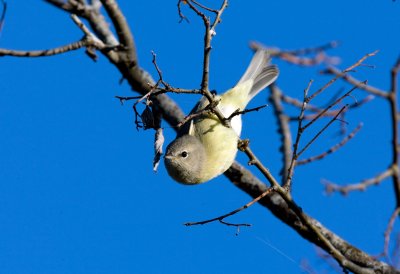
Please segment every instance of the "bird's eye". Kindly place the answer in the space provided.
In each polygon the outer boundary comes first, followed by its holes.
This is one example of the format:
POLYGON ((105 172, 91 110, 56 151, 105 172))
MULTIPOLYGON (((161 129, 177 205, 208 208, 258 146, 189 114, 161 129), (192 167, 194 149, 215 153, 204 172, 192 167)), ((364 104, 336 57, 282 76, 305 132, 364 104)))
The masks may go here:
POLYGON ((183 151, 181 154, 182 157, 185 158, 189 155, 188 154, 186 151, 183 151))

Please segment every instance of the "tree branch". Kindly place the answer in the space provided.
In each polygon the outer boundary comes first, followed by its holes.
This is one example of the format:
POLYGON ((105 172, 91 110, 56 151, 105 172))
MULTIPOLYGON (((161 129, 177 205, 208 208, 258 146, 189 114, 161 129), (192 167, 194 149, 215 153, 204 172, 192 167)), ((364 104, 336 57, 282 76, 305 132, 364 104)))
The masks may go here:
POLYGON ((273 84, 269 86, 270 91, 270 95, 269 100, 274 110, 275 117, 277 118, 278 130, 281 140, 281 146, 279 149, 281 153, 283 158, 283 162, 282 167, 280 172, 281 176, 281 184, 283 185, 285 181, 286 181, 288 177, 288 173, 290 165, 292 153, 292 135, 290 129, 289 121, 290 121, 289 117, 285 114, 282 102, 282 98, 283 94, 276 84, 273 84))
POLYGON ((71 51, 77 50, 87 46, 88 42, 84 40, 80 40, 63 46, 51 49, 42 50, 24 51, 16 50, 4 49, 0 49, 0 56, 24 57, 44 57, 56 55, 65 53, 71 51))
POLYGON ((326 74, 331 74, 336 76, 337 77, 341 78, 350 84, 355 86, 376 96, 382 97, 385 98, 388 96, 386 91, 377 88, 370 85, 366 85, 366 84, 347 74, 345 74, 341 71, 336 68, 332 67, 329 67, 321 73, 326 74))
POLYGON ((342 186, 332 183, 326 180, 322 181, 325 186, 325 191, 328 195, 334 192, 339 192, 343 195, 347 195, 349 192, 354 191, 364 191, 370 186, 376 185, 379 184, 385 179, 393 175, 393 169, 389 168, 388 169, 372 178, 366 179, 361 181, 361 182, 354 184, 349 184, 342 186))
POLYGON ((298 160, 296 164, 297 165, 303 165, 319 160, 323 159, 330 154, 334 153, 335 152, 342 147, 350 140, 354 137, 361 128, 363 124, 361 122, 353 131, 344 138, 343 138, 341 142, 330 148, 326 151, 318 155, 302 160, 298 160))
POLYGON ((115 28, 119 40, 120 46, 121 44, 124 49, 123 53, 127 54, 127 57, 134 65, 137 61, 136 49, 132 33, 128 24, 123 14, 115 0, 100 0, 103 5, 115 28))
MULTIPOLYGON (((326 228, 320 223, 307 215, 309 222, 317 227, 325 238, 341 253, 345 255, 347 259, 364 268, 361 272, 355 270, 355 273, 380 273, 397 273, 396 269, 376 259, 353 246, 326 228), (370 271, 362 272, 369 269, 370 271)), ((326 248, 304 224, 293 210, 288 205, 282 197, 276 192, 271 193, 259 201, 260 204, 266 207, 279 219, 295 230, 298 234, 307 240, 326 250, 326 248)), ((225 174, 231 182, 243 191, 255 198, 260 195, 269 188, 258 179, 249 171, 239 164, 236 161, 225 173, 225 174)))
POLYGON ((391 119, 392 131, 392 159, 391 166, 393 170, 392 178, 393 184, 396 200, 396 208, 400 208, 400 185, 399 162, 399 155, 400 151, 398 141, 399 136, 398 135, 399 127, 398 129, 399 120, 397 115, 398 111, 398 103, 397 99, 398 87, 398 80, 397 78, 400 67, 400 56, 396 63, 393 67, 391 71, 391 88, 388 98, 389 102, 391 119))
POLYGON ((393 228, 394 224, 396 219, 400 213, 400 206, 393 211, 384 234, 384 243, 383 256, 387 257, 387 258, 390 262, 389 253, 389 248, 390 238, 393 228))
POLYGON ((276 47, 271 47, 267 46, 255 41, 250 42, 250 47, 254 50, 261 48, 267 49, 271 56, 285 61, 292 64, 300 66, 314 66, 322 63, 335 64, 339 63, 339 58, 334 57, 330 57, 325 54, 325 51, 334 48, 338 46, 338 42, 334 41, 328 43, 324 45, 310 48, 299 49, 295 50, 283 50, 276 47), (304 57, 307 55, 315 55, 310 57, 304 57))
MULTIPOLYGON (((268 195, 270 195, 274 190, 273 186, 269 188, 257 197, 255 198, 251 201, 241 207, 221 216, 214 218, 202 221, 185 223, 184 225, 188 226, 199 225, 203 225, 211 222, 218 221, 222 221, 226 218, 246 209, 268 195)), ((235 226, 252 226, 249 224, 238 224, 235 226)), ((226 224, 228 223, 223 223, 226 224)))

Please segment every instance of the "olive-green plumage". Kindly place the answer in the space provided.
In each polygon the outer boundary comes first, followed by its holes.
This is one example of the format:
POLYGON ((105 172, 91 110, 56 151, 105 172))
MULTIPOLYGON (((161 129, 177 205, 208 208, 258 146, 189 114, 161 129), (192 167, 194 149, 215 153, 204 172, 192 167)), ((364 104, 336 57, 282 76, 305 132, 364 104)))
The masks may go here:
MULTIPOLYGON (((205 182, 221 174, 227 170, 234 161, 237 151, 237 143, 240 135, 242 124, 240 115, 234 116, 231 121, 231 128, 224 126, 216 116, 211 114, 197 117, 182 127, 184 130, 179 132, 177 137, 167 148, 165 159, 165 165, 170 176, 177 181, 184 184, 197 184, 205 182)), ((234 88, 230 89, 220 96, 216 96, 216 100, 221 100, 217 106, 225 117, 228 117, 234 112, 239 109, 244 110, 249 101, 262 90, 275 81, 278 76, 279 72, 276 66, 270 64, 270 58, 267 51, 263 50, 258 50, 254 55, 247 70, 234 88)), ((190 113, 195 113, 205 108, 209 103, 207 99, 203 97, 190 113)))

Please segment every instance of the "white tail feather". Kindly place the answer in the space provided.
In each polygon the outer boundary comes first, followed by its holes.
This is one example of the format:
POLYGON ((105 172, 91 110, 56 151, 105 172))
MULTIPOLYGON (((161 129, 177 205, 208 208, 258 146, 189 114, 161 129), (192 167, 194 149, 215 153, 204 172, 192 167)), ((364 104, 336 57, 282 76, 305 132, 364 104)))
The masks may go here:
POLYGON ((254 55, 247 69, 237 84, 238 85, 246 81, 251 80, 253 81, 253 85, 249 93, 249 101, 262 90, 275 81, 279 74, 278 68, 274 65, 269 65, 271 59, 268 51, 262 49, 258 49, 254 55))

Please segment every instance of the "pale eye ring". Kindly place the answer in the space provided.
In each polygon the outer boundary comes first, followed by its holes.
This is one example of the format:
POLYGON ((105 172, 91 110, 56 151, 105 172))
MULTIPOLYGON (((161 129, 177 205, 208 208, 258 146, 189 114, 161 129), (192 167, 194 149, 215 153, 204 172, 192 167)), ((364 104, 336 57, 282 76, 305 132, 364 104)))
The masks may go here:
POLYGON ((181 154, 182 157, 185 158, 188 156, 188 152, 187 151, 183 151, 181 154))

